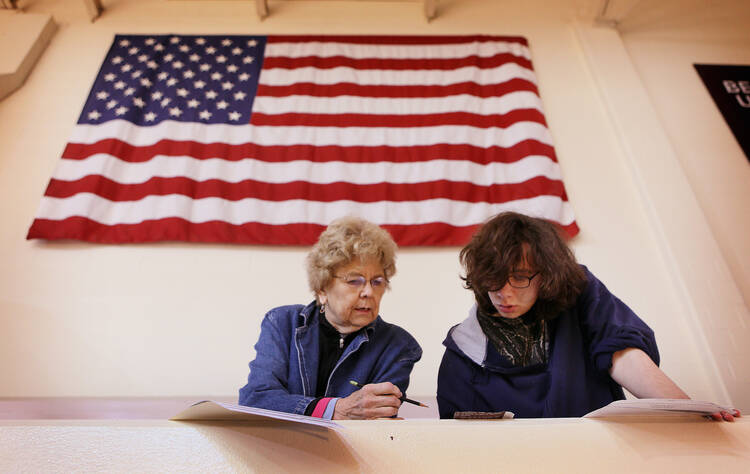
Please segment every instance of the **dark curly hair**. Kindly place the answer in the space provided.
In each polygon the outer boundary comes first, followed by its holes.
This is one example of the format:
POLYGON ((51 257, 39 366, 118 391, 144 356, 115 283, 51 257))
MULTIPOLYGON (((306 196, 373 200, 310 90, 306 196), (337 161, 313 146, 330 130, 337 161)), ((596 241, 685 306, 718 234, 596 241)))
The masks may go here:
POLYGON ((572 306, 586 285, 586 275, 563 238, 559 224, 513 212, 503 212, 490 219, 477 231, 470 241, 460 252, 460 259, 466 274, 462 278, 466 288, 473 290, 478 307, 487 314, 495 314, 496 310, 489 299, 488 292, 504 286, 510 273, 525 263, 535 272, 539 272, 539 289, 537 301, 532 309, 538 318, 553 319, 561 311, 572 306))

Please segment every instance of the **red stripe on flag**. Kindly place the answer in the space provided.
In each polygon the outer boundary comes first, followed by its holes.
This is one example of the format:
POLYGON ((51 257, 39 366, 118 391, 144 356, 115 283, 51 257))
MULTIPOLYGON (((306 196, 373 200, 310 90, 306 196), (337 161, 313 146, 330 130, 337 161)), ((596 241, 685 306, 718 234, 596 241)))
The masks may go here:
POLYGON ((277 184, 250 180, 233 183, 217 180, 196 181, 185 177, 165 178, 156 177, 140 184, 121 184, 101 176, 93 175, 74 181, 51 180, 45 195, 57 198, 66 198, 79 193, 92 193, 112 201, 136 201, 151 195, 181 194, 196 199, 217 197, 232 201, 250 198, 272 201, 282 201, 296 199, 325 202, 352 200, 365 203, 382 201, 401 202, 442 198, 475 203, 480 202, 497 203, 530 198, 542 195, 557 196, 567 201, 563 182, 539 176, 522 183, 481 186, 470 183, 443 180, 417 183, 384 183, 361 185, 341 182, 322 184, 298 181, 277 184))
POLYGON ((400 128, 451 125, 465 125, 480 128, 500 127, 505 128, 520 122, 534 122, 547 126, 542 113, 535 109, 517 109, 503 115, 481 115, 463 112, 439 113, 424 115, 386 115, 343 113, 337 114, 317 114, 295 113, 273 114, 256 113, 252 114, 250 124, 258 126, 316 126, 323 127, 327 126, 336 127, 391 127, 400 128))
POLYGON ((360 70, 407 70, 412 71, 435 70, 453 70, 465 67, 476 67, 480 69, 489 69, 508 64, 513 63, 527 69, 532 69, 531 62, 526 58, 507 53, 502 53, 497 55, 488 57, 482 57, 474 55, 457 58, 424 58, 410 59, 355 58, 339 56, 321 57, 315 56, 293 57, 285 57, 281 56, 265 57, 263 64, 263 70, 278 69, 293 69, 311 67, 318 69, 328 69, 344 67, 360 70))
POLYGON ((203 143, 191 141, 162 140, 152 145, 142 147, 134 146, 117 139, 106 139, 91 144, 69 143, 63 153, 63 159, 82 160, 96 154, 108 154, 126 162, 135 163, 148 161, 157 156, 188 156, 200 160, 218 158, 229 161, 237 161, 250 158, 268 162, 286 162, 298 160, 307 160, 315 162, 325 162, 338 161, 358 163, 391 162, 399 163, 414 162, 423 162, 439 159, 467 160, 478 164, 499 163, 511 163, 531 155, 546 156, 557 162, 553 147, 535 140, 524 140, 509 148, 495 147, 482 148, 470 145, 439 144, 427 146, 397 147, 385 146, 351 146, 353 147, 300 145, 284 146, 263 146, 252 143, 233 145, 222 143, 203 143))
MULTIPOLYGON (((303 223, 299 224, 273 225, 254 223, 235 225, 217 221, 195 224, 179 218, 171 218, 147 221, 137 224, 104 225, 82 217, 72 217, 61 221, 45 219, 36 219, 30 229, 26 239, 41 238, 51 240, 73 239, 97 243, 129 243, 167 241, 177 241, 244 244, 267 244, 271 242, 277 245, 312 245, 325 227, 321 225, 303 223)), ((465 245, 479 225, 459 227, 441 223, 430 223, 415 225, 383 225, 400 245, 455 246, 465 245)), ((569 237, 575 236, 579 231, 576 223, 562 227, 569 237)))
POLYGON ((408 98, 444 97, 464 94, 483 98, 500 97, 509 93, 524 91, 532 92, 538 95, 538 88, 532 81, 516 78, 502 83, 487 85, 483 85, 473 82, 465 82, 446 85, 360 85, 352 83, 320 84, 308 82, 302 82, 291 85, 279 86, 262 84, 258 84, 257 96, 283 97, 294 95, 301 95, 317 97, 355 96, 362 97, 408 98))
POLYGON ((389 45, 421 45, 444 44, 461 44, 477 42, 500 42, 516 43, 527 46, 528 42, 525 37, 511 36, 496 36, 484 35, 462 36, 414 36, 396 35, 374 36, 328 35, 309 36, 305 35, 272 35, 267 37, 267 43, 305 42, 317 42, 346 43, 368 45, 380 44, 389 45))

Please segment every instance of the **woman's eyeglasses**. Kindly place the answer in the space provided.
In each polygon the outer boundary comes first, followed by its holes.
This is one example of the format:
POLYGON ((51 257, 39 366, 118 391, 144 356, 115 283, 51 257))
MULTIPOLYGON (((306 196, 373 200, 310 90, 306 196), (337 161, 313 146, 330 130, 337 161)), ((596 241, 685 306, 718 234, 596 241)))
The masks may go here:
MULTIPOLYGON (((340 276, 334 275, 334 278, 337 278, 343 280, 345 284, 351 287, 351 288, 360 290, 365 287, 368 281, 364 276, 358 275, 350 275, 340 276)), ((382 276, 378 276, 369 280, 371 287, 375 290, 384 289, 387 283, 386 278, 382 276)))

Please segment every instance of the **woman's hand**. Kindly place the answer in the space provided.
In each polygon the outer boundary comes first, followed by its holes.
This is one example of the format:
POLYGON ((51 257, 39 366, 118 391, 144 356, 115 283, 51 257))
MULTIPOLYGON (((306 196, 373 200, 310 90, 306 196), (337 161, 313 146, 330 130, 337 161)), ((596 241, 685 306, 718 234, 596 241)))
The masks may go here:
POLYGON ((732 413, 726 411, 722 411, 718 413, 714 413, 710 415, 710 418, 716 421, 722 421, 722 420, 726 421, 733 422, 735 418, 741 417, 741 413, 739 409, 734 409, 732 413))
POLYGON ((401 404, 400 398, 402 394, 399 388, 390 382, 381 382, 383 383, 369 384, 364 386, 347 397, 338 399, 335 407, 333 417, 334 420, 345 419, 365 419, 384 418, 391 417, 396 415, 401 404))

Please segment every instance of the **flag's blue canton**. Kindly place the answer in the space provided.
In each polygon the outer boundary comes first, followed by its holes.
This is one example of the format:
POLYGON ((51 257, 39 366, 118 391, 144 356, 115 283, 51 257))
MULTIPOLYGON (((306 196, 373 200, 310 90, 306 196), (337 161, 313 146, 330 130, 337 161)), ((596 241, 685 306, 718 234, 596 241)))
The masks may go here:
POLYGON ((188 122, 242 124, 249 123, 252 105, 256 92, 265 46, 265 37, 241 36, 117 35, 95 82, 79 120, 83 124, 96 124, 115 119, 124 119, 138 125, 153 125, 165 120, 188 122))

